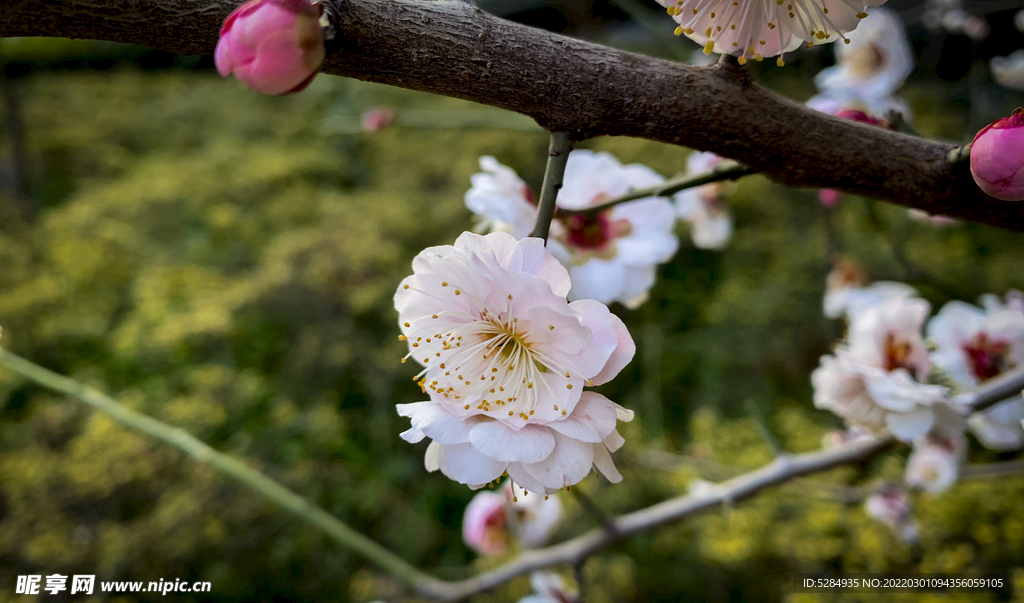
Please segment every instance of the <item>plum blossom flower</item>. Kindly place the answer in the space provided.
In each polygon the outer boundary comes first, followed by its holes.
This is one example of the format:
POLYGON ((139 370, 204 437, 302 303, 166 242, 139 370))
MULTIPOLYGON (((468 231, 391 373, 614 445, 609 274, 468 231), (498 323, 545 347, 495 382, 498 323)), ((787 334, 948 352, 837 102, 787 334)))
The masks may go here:
POLYGON ((484 491, 478 493, 467 506, 463 520, 463 539, 470 548, 483 555, 494 555, 505 551, 514 537, 528 547, 534 547, 543 544, 562 519, 562 505, 557 495, 529 496, 527 491, 508 481, 499 492, 484 491))
POLYGON ((928 436, 914 443, 913 451, 908 459, 905 476, 905 481, 909 486, 923 489, 932 494, 938 494, 948 489, 958 479, 960 463, 967 448, 962 437, 942 438, 928 436))
POLYGON ((465 204, 478 218, 477 230, 508 232, 518 239, 528 236, 536 218, 536 203, 531 189, 513 170, 499 163, 493 156, 480 157, 479 163, 483 172, 471 175, 471 187, 465 195, 465 204))
POLYGON ((911 442, 932 430, 955 432, 959 424, 958 415, 946 405, 948 399, 946 387, 925 384, 930 367, 930 359, 920 331, 930 307, 925 300, 896 297, 857 314, 852 320, 848 344, 837 348, 835 355, 823 356, 819 367, 812 374, 815 406, 830 410, 853 425, 861 425, 875 429, 886 427, 897 439, 911 442))
MULTIPOLYGON (((651 197, 632 201, 595 214, 557 214, 551 225, 548 249, 568 269, 572 282, 569 299, 593 299, 605 304, 618 301, 632 309, 646 301, 648 291, 655 281, 656 265, 668 261, 679 247, 673 231, 675 218, 672 203, 665 199, 651 197)), ((582 210, 638 189, 658 185, 664 178, 643 165, 622 165, 610 154, 577 149, 569 157, 556 205, 561 210, 582 210)), ((509 232, 518 239, 528 236, 536 217, 536 206, 530 189, 512 170, 499 164, 493 158, 485 157, 480 160, 485 173, 473 175, 471 189, 466 195, 466 205, 481 218, 478 229, 509 232)))
MULTIPOLYGON (((957 300, 947 304, 928 324, 927 334, 936 347, 931 360, 967 392, 989 380, 1024 365, 1024 313, 990 302, 989 308, 982 309, 957 300)), ((1024 447, 1024 432, 1021 428, 1021 421, 1024 417, 1024 398, 1017 394, 985 412, 972 415, 967 423, 984 446, 998 450, 1012 450, 1024 447)))
MULTIPOLYGON (((606 304, 617 300, 630 308, 637 307, 644 302, 656 276, 656 265, 668 261, 678 249, 678 240, 674 233, 675 212, 671 202, 664 198, 647 197, 612 207, 595 215, 583 214, 566 215, 553 222, 548 247, 553 255, 567 267, 572 281, 571 299, 593 299, 606 304)), ((610 154, 578 150, 569 155, 563 180, 563 187, 558 194, 555 207, 565 210, 583 210, 635 190, 660 184, 665 179, 649 168, 640 164, 623 165, 610 154)))
POLYGON ((1007 309, 1024 315, 1024 292, 1017 290, 1011 290, 1005 294, 1003 299, 991 294, 982 295, 980 300, 982 307, 990 312, 1003 309, 1007 309))
POLYGON ((823 314, 829 318, 838 318, 845 315, 851 320, 868 308, 876 306, 894 298, 906 299, 915 296, 917 292, 913 287, 899 282, 882 281, 867 285, 867 273, 855 262, 847 258, 841 258, 826 278, 826 291, 823 303, 823 314))
POLYGON ((857 441, 863 441, 872 438, 871 430, 863 426, 855 425, 846 429, 838 430, 829 430, 822 438, 822 447, 825 449, 833 449, 841 447, 857 441))
POLYGON ((815 83, 822 95, 808 103, 813 108, 834 114, 835 112, 826 110, 827 103, 834 102, 844 108, 858 108, 875 115, 883 115, 892 110, 906 114, 906 105, 893 98, 892 94, 902 85, 913 69, 913 54, 902 23, 896 13, 884 8, 873 8, 857 28, 849 34, 850 43, 837 47, 837 65, 823 70, 815 78, 815 83))
POLYGON ((971 173, 979 187, 987 194, 1000 200, 1015 201, 1024 200, 1024 109, 1018 108, 1010 116, 997 120, 977 133, 972 143, 970 157, 971 173))
MULTIPOLYGON (((714 52, 736 56, 742 65, 749 59, 759 60, 794 50, 804 41, 811 45, 846 40, 845 34, 858 26, 859 19, 867 18, 866 7, 880 5, 885 0, 844 0, 837 2, 826 0, 791 0, 783 3, 752 0, 658 0, 678 24, 675 35, 685 35, 703 46, 706 54, 714 52)), ((783 64, 781 57, 777 64, 783 64)))
POLYGON ((872 494, 865 500, 865 511, 868 516, 873 518, 888 526, 905 542, 912 542, 916 540, 918 535, 917 525, 911 514, 909 500, 904 489, 890 486, 872 494))
POLYGON ((395 304, 410 357, 423 366, 416 379, 430 401, 396 406, 400 415, 412 419, 412 427, 401 436, 412 443, 431 438, 425 460, 426 467, 472 487, 481 487, 506 473, 529 492, 549 494, 581 481, 594 467, 613 483, 622 480, 609 454, 625 442, 616 430, 616 420, 630 421, 634 414, 595 392, 583 392, 583 387, 608 382, 631 360, 636 348, 623 323, 602 304, 592 300, 566 301, 571 284, 567 270, 547 252, 540 238, 517 239, 506 233, 497 232, 484 236, 464 232, 453 246, 430 247, 413 259, 414 274, 403 280, 395 294, 395 304))
POLYGON ((915 208, 908 209, 909 216, 916 221, 924 223, 936 227, 941 227, 959 223, 955 219, 942 215, 929 213, 915 208))
POLYGON ((319 23, 320 7, 305 0, 248 0, 229 15, 222 26, 215 52, 215 62, 219 73, 225 77, 233 73, 247 88, 263 94, 283 95, 301 91, 309 85, 319 70, 325 56, 325 46, 323 31, 319 23))
POLYGON ((535 594, 520 599, 518 603, 579 603, 579 596, 576 590, 567 586, 564 580, 557 574, 547 571, 541 571, 532 573, 530 581, 535 594))
MULTIPOLYGON (((721 249, 730 241, 733 231, 732 219, 725 207, 723 196, 725 182, 716 182, 699 187, 683 190, 675 196, 677 215, 690 224, 692 241, 696 247, 704 249, 721 249)), ((710 152, 701 153, 695 152, 689 155, 687 163, 687 171, 691 174, 703 173, 712 170, 724 160, 720 157, 710 152)))

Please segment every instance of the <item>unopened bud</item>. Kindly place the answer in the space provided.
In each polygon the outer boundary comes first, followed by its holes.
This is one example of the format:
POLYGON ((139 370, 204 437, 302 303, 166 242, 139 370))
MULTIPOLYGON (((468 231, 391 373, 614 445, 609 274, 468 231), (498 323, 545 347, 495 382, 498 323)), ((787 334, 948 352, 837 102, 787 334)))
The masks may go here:
POLYGON ((971 171, 975 181, 983 191, 994 198, 1010 201, 1024 200, 1024 109, 1018 108, 1012 115, 998 120, 982 129, 976 136, 972 144, 970 157, 971 171))

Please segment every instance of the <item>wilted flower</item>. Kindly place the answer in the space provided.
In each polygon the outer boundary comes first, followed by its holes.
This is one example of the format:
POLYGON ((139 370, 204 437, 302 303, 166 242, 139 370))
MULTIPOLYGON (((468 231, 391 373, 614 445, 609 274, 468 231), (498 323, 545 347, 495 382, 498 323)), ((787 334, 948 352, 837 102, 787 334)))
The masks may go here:
POLYGON ((480 219, 479 230, 508 232, 518 239, 528 236, 535 222, 537 209, 533 194, 528 185, 511 169, 497 162, 494 157, 484 156, 478 161, 483 172, 471 175, 471 187, 465 195, 465 205, 480 219))
MULTIPOLYGON (((676 211, 679 217, 690 224, 691 237, 695 246, 704 249, 721 249, 730 241, 733 231, 732 219, 725 207, 723 196, 725 182, 716 182, 702 186, 683 190, 675 196, 676 211)), ((720 157, 710 152, 702 153, 694 152, 689 155, 687 165, 688 174, 699 174, 712 170, 724 160, 720 157)))
POLYGON ((913 450, 907 462, 905 481, 909 486, 923 489, 933 494, 938 494, 948 489, 956 480, 959 474, 959 466, 965 450, 965 443, 961 437, 948 438, 926 437, 914 443, 913 450))
MULTIPOLYGON (((932 356, 933 362, 958 384, 969 391, 981 384, 1008 371, 1024 365, 1024 313, 1005 307, 992 307, 986 310, 958 301, 948 303, 929 323, 927 333, 936 346, 932 356)), ((1024 434, 1020 422, 1024 417, 1024 398, 1016 395, 985 412, 974 415, 967 421, 984 446, 999 450, 1010 450, 1024 447, 1024 434)))
POLYGON ((879 305, 891 299, 898 298, 905 299, 913 297, 917 292, 913 287, 899 282, 882 281, 867 285, 867 273, 855 262, 847 258, 841 258, 826 278, 826 291, 823 303, 823 314, 829 318, 838 318, 845 315, 851 320, 868 308, 879 305))
POLYGON ((534 547, 543 544, 562 518, 562 505, 557 495, 529 495, 525 490, 509 482, 498 493, 487 491, 478 493, 467 506, 463 520, 463 539, 470 548, 483 555, 491 555, 503 552, 514 537, 528 547, 534 547))
POLYGON ((947 400, 946 388, 925 383, 930 367, 930 361, 920 331, 929 310, 928 302, 918 299, 893 298, 857 314, 852 320, 848 345, 837 348, 835 356, 822 356, 820 367, 812 373, 815 406, 828 409, 852 424, 875 428, 887 427, 894 436, 904 441, 911 441, 935 429, 955 431, 959 421, 955 412, 944 405, 947 400))
POLYGON ((426 467, 477 488, 507 473, 520 485, 531 492, 550 493, 579 482, 594 466, 611 481, 622 480, 609 455, 624 442, 615 429, 617 420, 630 421, 633 414, 599 394, 582 391, 584 386, 604 383, 616 375, 631 359, 636 348, 623 323, 602 304, 592 300, 566 301, 571 284, 567 271, 546 251, 542 240, 534 238, 520 240, 501 232, 483 236, 465 232, 454 245, 426 248, 413 261, 414 275, 405 278, 394 296, 404 339, 408 341, 410 356, 424 367, 417 377, 430 401, 397 406, 400 415, 412 418, 412 428, 401 435, 409 442, 432 438, 426 454, 426 467))
POLYGON ((305 0, 249 0, 232 12, 223 24, 215 53, 215 63, 220 74, 225 77, 232 73, 247 87, 259 93, 281 95, 297 92, 307 87, 319 70, 325 56, 324 37, 319 21, 320 7, 305 0))
POLYGON ((531 574, 531 585, 535 594, 520 599, 518 603, 579 603, 579 598, 577 591, 567 586, 564 580, 557 574, 547 571, 539 571, 531 574))
POLYGON ((919 532, 911 514, 909 500, 904 489, 896 487, 887 487, 870 495, 865 502, 865 511, 867 515, 883 523, 892 529, 903 541, 910 542, 915 541, 919 532))
POLYGON ((860 19, 868 17, 864 11, 867 7, 880 5, 885 0, 847 0, 843 2, 826 2, 822 0, 793 0, 781 3, 750 0, 658 0, 679 25, 675 34, 686 36, 704 46, 704 52, 735 55, 742 65, 748 59, 760 60, 764 57, 776 56, 799 47, 802 41, 809 45, 833 42, 846 38, 844 34, 856 28, 860 19))
POLYGON ((1012 201, 1024 200, 1024 109, 1018 108, 1012 115, 998 120, 987 126, 977 134, 971 146, 970 160, 971 172, 977 185, 987 194, 998 199, 1012 201))

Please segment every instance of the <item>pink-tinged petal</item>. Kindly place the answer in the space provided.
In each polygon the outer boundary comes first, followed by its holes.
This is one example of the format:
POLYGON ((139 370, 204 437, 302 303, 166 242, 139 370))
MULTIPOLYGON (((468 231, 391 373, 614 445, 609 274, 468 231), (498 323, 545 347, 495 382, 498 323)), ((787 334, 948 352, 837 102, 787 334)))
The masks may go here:
POLYGON ((464 484, 485 484, 501 476, 509 464, 489 457, 479 452, 469 443, 444 446, 440 458, 440 467, 443 473, 452 479, 464 484))
POLYGON ((603 444, 593 444, 594 456, 594 465, 600 474, 612 483, 618 483, 622 481, 622 476, 615 466, 607 447, 603 444))
POLYGON ((526 471, 549 490, 555 490, 576 484, 590 473, 593 463, 594 453, 592 444, 573 439, 555 432, 556 445, 552 453, 545 459, 537 463, 522 465, 526 471))
POLYGON ((225 38, 221 38, 218 42, 215 51, 215 64, 219 74, 223 77, 229 76, 234 68, 234 64, 228 42, 225 38))
POLYGON ((537 276, 548 283, 553 293, 560 297, 566 297, 571 287, 569 274, 565 267, 549 253, 545 248, 543 240, 536 238, 527 238, 519 241, 518 248, 522 255, 521 264, 521 271, 537 276))
POLYGON ((421 431, 428 437, 442 444, 460 444, 469 442, 470 430, 480 419, 472 418, 461 420, 450 413, 442 404, 434 402, 423 402, 419 403, 395 405, 399 415, 411 419, 413 428, 421 431))
POLYGON ((601 394, 587 391, 583 393, 572 413, 562 420, 551 423, 547 426, 567 437, 590 443, 600 443, 610 436, 615 429, 616 421, 616 409, 614 404, 601 394))
POLYGON ((531 345, 540 352, 546 354, 556 354, 575 355, 593 344, 593 335, 591 329, 581 325, 577 317, 564 314, 549 307, 540 306, 529 309, 527 316, 533 328, 529 334, 529 340, 531 345))
POLYGON ((504 495, 492 492, 480 492, 471 500, 464 513, 462 530, 464 542, 471 548, 479 553, 488 555, 500 553, 507 547, 508 541, 507 518, 508 506, 504 495))
POLYGON ((545 427, 530 425, 526 425, 517 431, 511 429, 496 421, 485 421, 473 427, 470 431, 469 440, 478 451, 499 461, 510 462, 535 463, 547 458, 555 447, 555 440, 550 430, 545 427))
POLYGON ((594 385, 600 385, 610 380, 622 370, 632 359, 635 353, 636 347, 627 329, 620 319, 609 311, 605 305, 588 300, 580 300, 569 304, 572 308, 581 314, 581 323, 591 328, 594 333, 594 342, 592 346, 595 356, 599 357, 609 352, 602 368, 592 379, 594 385))
POLYGON ((308 77, 311 72, 302 65, 303 57, 301 50, 296 46, 293 32, 281 31, 266 36, 257 48, 256 57, 252 62, 236 69, 235 76, 249 88, 256 92, 275 95, 287 93, 308 77))
POLYGON ((432 472, 436 471, 440 468, 439 461, 440 456, 443 450, 443 445, 436 442, 431 442, 428 446, 425 455, 424 461, 425 467, 428 472, 432 472))

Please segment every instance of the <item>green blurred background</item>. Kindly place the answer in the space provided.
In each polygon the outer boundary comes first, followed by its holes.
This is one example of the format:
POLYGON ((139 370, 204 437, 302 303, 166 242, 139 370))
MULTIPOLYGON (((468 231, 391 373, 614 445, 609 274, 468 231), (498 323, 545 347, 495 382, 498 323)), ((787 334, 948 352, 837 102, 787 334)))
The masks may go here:
MULTIPOLYGON (((422 467, 424 447, 397 438, 407 426, 393 405, 421 400, 398 333, 391 299, 413 256, 426 246, 450 242, 473 223, 461 200, 481 155, 494 155, 539 189, 548 139, 525 118, 458 101, 325 76, 296 97, 260 97, 213 73, 207 60, 97 42, 6 40, 0 43, 9 90, 19 99, 28 166, 20 193, 9 128, 0 143, 0 316, 4 347, 111 394, 125 405, 188 431, 216 449, 235 455, 440 578, 458 579, 508 559, 478 559, 461 542, 460 523, 472 491, 422 467), (358 116, 373 105, 393 108, 397 123, 377 133, 360 132, 358 116)), ((721 480, 771 460, 773 439, 789 452, 814 450, 838 419, 811 406, 809 374, 844 329, 820 314, 825 277, 838 253, 857 259, 875 279, 908 280, 937 308, 948 300, 1024 287, 1021 235, 967 223, 940 228, 911 220, 904 209, 848 196, 831 212, 819 206, 815 191, 789 190, 752 176, 730 189, 737 234, 725 252, 697 251, 681 228, 681 248, 639 311, 616 307, 639 345, 635 361, 601 392, 638 412, 615 459, 626 479, 615 486, 588 477, 579 488, 610 514, 630 511, 685 492, 694 479, 721 480)), ((17 601, 15 577, 27 574, 96 574, 98 580, 203 580, 213 582, 209 595, 169 594, 176 601, 362 601, 402 599, 398 583, 324 536, 195 461, 0 369, 0 601, 17 601)), ((1007 570, 1016 572, 1017 601, 1024 601, 1024 475, 961 482, 943 496, 914 496, 921 537, 911 545, 866 516, 849 486, 901 480, 906 448, 859 467, 843 468, 627 541, 590 559, 584 567, 586 601, 831 601, 832 595, 792 595, 792 572, 939 572, 1007 570)), ((964 141, 981 124, 1008 113, 1020 98, 989 83, 982 61, 968 61, 968 68, 945 79, 921 70, 904 91, 918 129, 927 136, 964 141)), ((688 150, 638 140, 604 138, 581 144, 673 176, 684 169, 688 150)), ((799 101, 814 94, 810 78, 829 59, 827 50, 760 73, 762 82, 799 101)), ((666 48, 619 17, 610 30, 603 21, 579 26, 596 38, 664 54, 666 48)), ((570 515, 555 537, 568 538, 600 524, 572 495, 561 493, 570 515)), ((524 577, 476 600, 511 601, 530 592, 524 577)), ((995 593, 892 597, 917 601, 1001 601, 995 593)), ((1012 458, 973 446, 973 463, 1012 458)))

